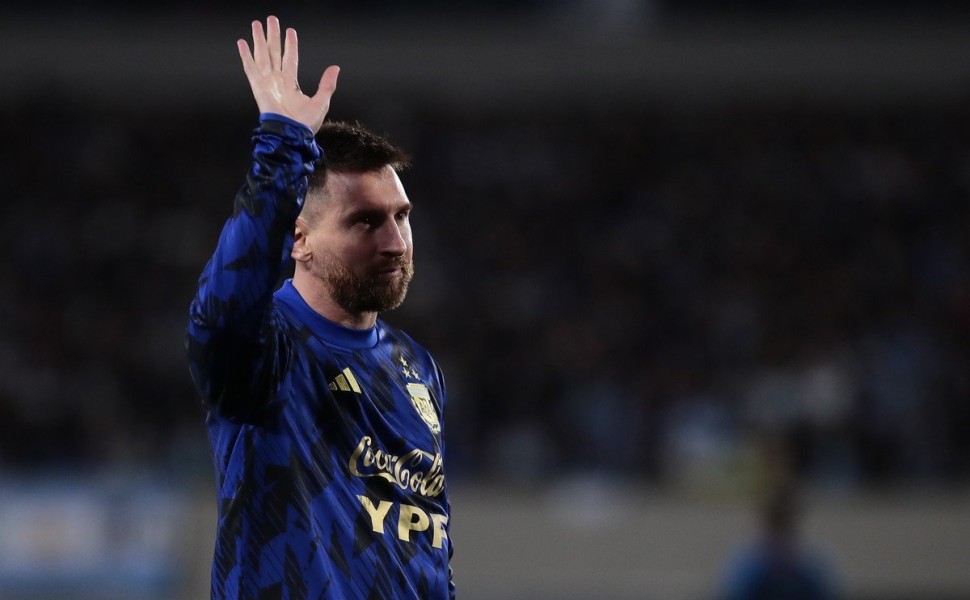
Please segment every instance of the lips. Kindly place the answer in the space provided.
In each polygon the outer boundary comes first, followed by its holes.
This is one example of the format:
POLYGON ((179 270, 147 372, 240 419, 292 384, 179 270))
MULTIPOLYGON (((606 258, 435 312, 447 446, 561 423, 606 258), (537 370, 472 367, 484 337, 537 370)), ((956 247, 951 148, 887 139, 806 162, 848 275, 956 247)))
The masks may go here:
POLYGON ((373 271, 377 276, 386 277, 396 276, 402 273, 407 263, 402 261, 395 261, 382 264, 373 271))

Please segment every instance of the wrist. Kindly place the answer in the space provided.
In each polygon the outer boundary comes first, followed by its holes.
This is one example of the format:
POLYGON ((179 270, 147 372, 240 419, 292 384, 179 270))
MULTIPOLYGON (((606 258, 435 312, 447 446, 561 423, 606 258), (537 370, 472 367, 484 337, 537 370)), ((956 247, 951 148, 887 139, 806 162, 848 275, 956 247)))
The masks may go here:
POLYGON ((312 133, 312 129, 306 124, 302 122, 278 113, 270 112, 262 112, 259 116, 259 122, 262 123, 269 120, 280 121, 288 124, 306 129, 312 133))

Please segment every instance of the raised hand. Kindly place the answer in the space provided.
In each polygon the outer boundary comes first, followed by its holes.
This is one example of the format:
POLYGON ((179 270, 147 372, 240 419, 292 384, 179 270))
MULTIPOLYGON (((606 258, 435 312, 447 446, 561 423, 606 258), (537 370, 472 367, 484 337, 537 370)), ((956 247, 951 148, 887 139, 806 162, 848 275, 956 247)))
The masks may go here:
POLYGON ((303 123, 315 133, 319 130, 329 109, 331 98, 336 88, 339 66, 329 66, 322 75, 317 90, 312 96, 305 95, 300 88, 297 77, 298 63, 298 44, 296 31, 288 27, 285 34, 285 45, 281 45, 281 33, 279 20, 274 16, 268 16, 265 34, 261 21, 252 21, 253 50, 243 38, 236 41, 245 73, 251 86, 259 111, 279 114, 303 123))

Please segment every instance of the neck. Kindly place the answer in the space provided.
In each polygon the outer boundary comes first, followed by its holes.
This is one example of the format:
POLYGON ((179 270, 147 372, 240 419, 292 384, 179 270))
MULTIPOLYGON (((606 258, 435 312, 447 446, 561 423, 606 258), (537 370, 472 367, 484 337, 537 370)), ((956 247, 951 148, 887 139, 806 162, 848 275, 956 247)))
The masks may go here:
POLYGON ((294 287, 309 306, 316 312, 330 321, 351 329, 369 329, 376 324, 378 312, 365 312, 355 313, 347 310, 335 302, 325 287, 323 283, 298 270, 294 275, 292 282, 294 287))

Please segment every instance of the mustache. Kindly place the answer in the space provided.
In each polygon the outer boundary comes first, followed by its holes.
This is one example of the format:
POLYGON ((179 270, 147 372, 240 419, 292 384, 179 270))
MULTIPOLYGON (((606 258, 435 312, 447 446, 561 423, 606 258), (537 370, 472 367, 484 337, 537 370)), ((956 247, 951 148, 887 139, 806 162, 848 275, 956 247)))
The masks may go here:
POLYGON ((379 271, 391 267, 405 268, 413 264, 412 260, 404 256, 395 256, 384 261, 374 267, 373 271, 379 271))

